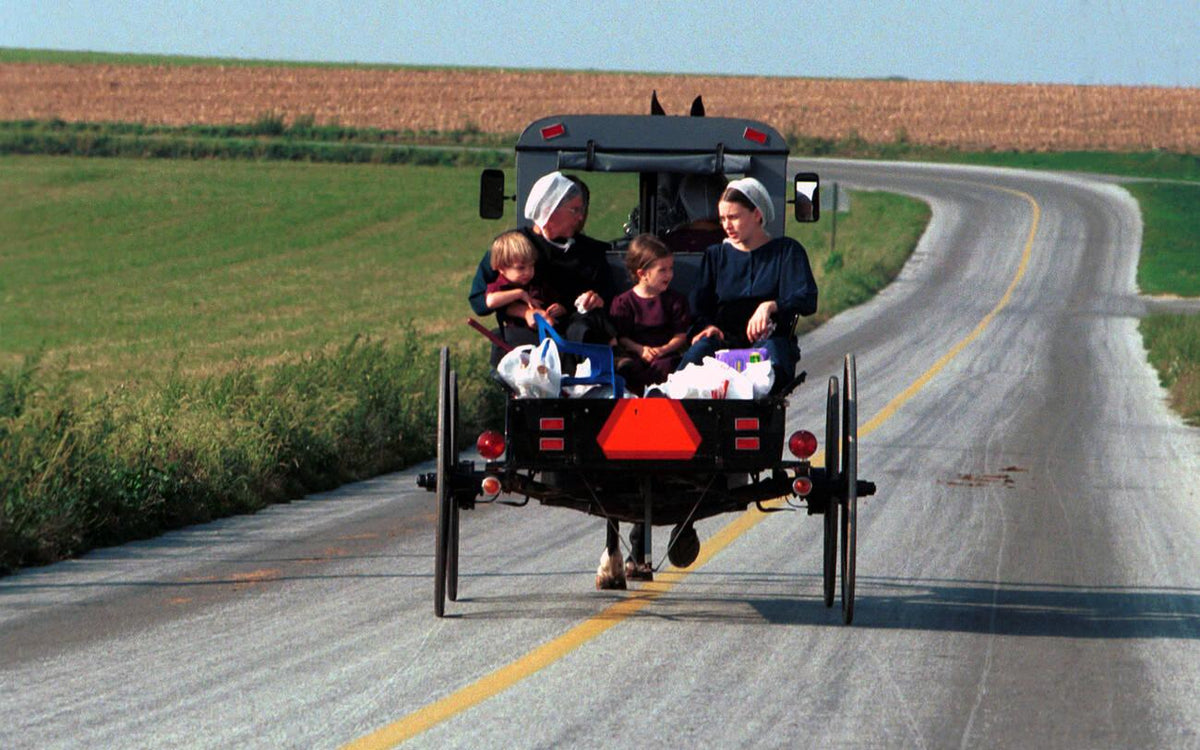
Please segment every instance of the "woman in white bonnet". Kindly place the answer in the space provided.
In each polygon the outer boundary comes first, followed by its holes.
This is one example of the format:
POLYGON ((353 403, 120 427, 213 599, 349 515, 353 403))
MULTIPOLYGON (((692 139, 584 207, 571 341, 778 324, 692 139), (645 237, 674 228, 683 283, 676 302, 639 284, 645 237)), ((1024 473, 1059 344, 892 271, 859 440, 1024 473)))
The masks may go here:
MULTIPOLYGON (((604 311, 614 295, 613 279, 606 258, 610 245, 582 234, 588 211, 588 193, 583 181, 556 171, 543 176, 535 182, 526 199, 523 215, 529 224, 520 228, 539 251, 534 274, 542 283, 554 291, 562 304, 574 313, 565 323, 563 332, 569 340, 609 343, 604 311)), ((496 279, 498 273, 491 267, 490 254, 486 251, 478 267, 468 298, 474 312, 482 317, 497 312, 488 308, 485 301, 487 285, 496 279)), ((536 331, 509 326, 502 329, 501 334, 509 344, 537 343, 536 331)))
POLYGON ((717 350, 755 347, 766 349, 774 372, 774 389, 779 391, 792 382, 800 353, 792 333, 797 317, 816 312, 818 292, 806 252, 801 244, 788 237, 772 238, 765 228, 774 218, 774 207, 768 190, 755 178, 743 178, 729 183, 718 205, 719 218, 727 239, 705 250, 699 281, 689 297, 698 330, 682 359, 680 369, 714 354, 717 350))

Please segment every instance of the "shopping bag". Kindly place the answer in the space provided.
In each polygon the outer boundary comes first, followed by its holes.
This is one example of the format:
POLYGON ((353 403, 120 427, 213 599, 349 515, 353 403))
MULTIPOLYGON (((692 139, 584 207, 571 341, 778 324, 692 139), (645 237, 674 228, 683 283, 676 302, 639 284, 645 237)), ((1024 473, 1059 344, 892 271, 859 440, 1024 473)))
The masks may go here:
MULTIPOLYGON (((512 384, 516 390, 518 398, 557 398, 560 394, 562 376, 560 355, 553 339, 545 339, 537 345, 529 348, 527 355, 528 359, 520 358, 512 373, 512 384)), ((520 347, 504 359, 525 348, 520 347)))

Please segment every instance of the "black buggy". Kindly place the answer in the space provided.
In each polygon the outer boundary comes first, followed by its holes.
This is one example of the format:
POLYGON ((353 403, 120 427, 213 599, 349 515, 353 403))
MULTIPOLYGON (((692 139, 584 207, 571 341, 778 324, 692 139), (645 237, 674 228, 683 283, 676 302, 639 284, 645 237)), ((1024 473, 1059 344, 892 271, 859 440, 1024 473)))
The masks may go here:
MULTIPOLYGON (((818 445, 814 433, 800 429, 785 438, 787 396, 805 380, 803 371, 781 392, 759 400, 635 398, 578 398, 522 399, 508 394, 503 432, 487 430, 475 442, 483 464, 461 458, 457 377, 445 347, 440 352, 437 472, 420 476, 419 484, 437 495, 434 591, 434 614, 443 616, 446 599, 457 600, 460 513, 482 502, 524 506, 532 497, 544 505, 570 508, 613 521, 644 524, 643 562, 652 563, 651 531, 656 524, 674 526, 666 554, 673 565, 687 568, 700 552, 692 523, 719 514, 746 511, 752 504, 767 512, 802 509, 824 517, 823 589, 826 606, 833 606, 840 559, 842 620, 852 622, 855 578, 857 498, 874 493, 874 484, 858 479, 856 373, 854 355, 846 354, 841 381, 831 376, 827 384, 823 468, 810 465, 818 445)), ((772 236, 783 235, 786 202, 794 203, 796 220, 813 221, 819 217, 818 176, 810 173, 795 176, 795 200, 787 201, 787 142, 772 128, 756 121, 728 118, 646 116, 567 115, 544 118, 527 126, 516 146, 516 198, 520 207, 535 181, 551 171, 628 173, 637 186, 626 237, 614 241, 609 264, 625 288, 622 246, 638 231, 667 235, 673 230, 668 188, 686 175, 734 175, 755 177, 766 186, 775 204, 775 220, 767 228, 772 236)), ((481 180, 480 214, 485 218, 500 218, 506 200, 503 171, 485 170, 481 180)), ((674 287, 687 290, 697 277, 700 253, 676 253, 674 287)))

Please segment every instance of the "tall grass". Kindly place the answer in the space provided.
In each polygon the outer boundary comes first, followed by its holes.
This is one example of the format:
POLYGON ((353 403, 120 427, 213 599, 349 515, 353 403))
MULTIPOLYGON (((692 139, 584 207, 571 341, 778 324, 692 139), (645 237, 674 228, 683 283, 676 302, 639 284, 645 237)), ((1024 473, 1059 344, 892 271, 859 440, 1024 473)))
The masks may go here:
MULTIPOLYGON (((67 388, 62 374, 42 371, 32 359, 4 374, 0 387, 0 571, 56 560, 91 548, 158 534, 164 530, 262 507, 396 469, 427 458, 433 450, 437 377, 432 354, 411 330, 403 340, 387 347, 383 342, 355 339, 335 351, 310 355, 294 363, 263 368, 241 366, 219 376, 184 378, 175 373, 145 389, 118 389, 89 398, 67 388)), ((464 415, 472 426, 495 414, 496 400, 483 392, 482 358, 468 358, 457 363, 463 374, 464 415)))
POLYGON ((1179 315, 1157 314, 1145 318, 1138 324, 1147 346, 1149 359, 1156 369, 1163 385, 1168 391, 1171 405, 1189 424, 1200 426, 1200 315, 1179 315))

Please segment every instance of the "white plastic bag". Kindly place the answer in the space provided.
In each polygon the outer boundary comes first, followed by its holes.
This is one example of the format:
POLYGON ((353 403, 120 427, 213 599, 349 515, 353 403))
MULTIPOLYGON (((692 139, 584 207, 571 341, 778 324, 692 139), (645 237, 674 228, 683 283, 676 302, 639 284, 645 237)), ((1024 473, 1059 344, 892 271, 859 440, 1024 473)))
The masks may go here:
MULTIPOLYGON (((560 394, 562 373, 561 362, 557 346, 552 339, 545 339, 535 347, 528 347, 527 355, 519 355, 515 364, 510 366, 511 380, 502 369, 500 374, 516 389, 518 398, 557 398, 560 394)), ((519 347, 504 357, 505 360, 527 347, 519 347)), ((500 364, 504 364, 503 358, 500 364)))
POLYGON ((530 354, 535 347, 532 345, 518 345, 503 356, 496 366, 497 373, 505 383, 515 391, 517 390, 517 384, 516 375, 518 371, 528 366, 530 354))
POLYGON ((671 374, 665 382, 656 389, 673 399, 729 399, 748 400, 754 398, 754 390, 751 381, 743 374, 726 364, 712 357, 705 357, 701 364, 692 364, 671 374))
MULTIPOLYGON (((592 392, 597 390, 602 386, 594 384, 564 386, 563 390, 564 396, 571 398, 596 397, 598 396, 592 392)), ((585 378, 591 375, 591 360, 583 357, 579 361, 573 376, 577 378, 585 378)))
POLYGON ((760 400, 769 394, 774 383, 774 372, 770 361, 749 362, 741 374, 751 383, 753 392, 752 396, 754 400, 760 400))

